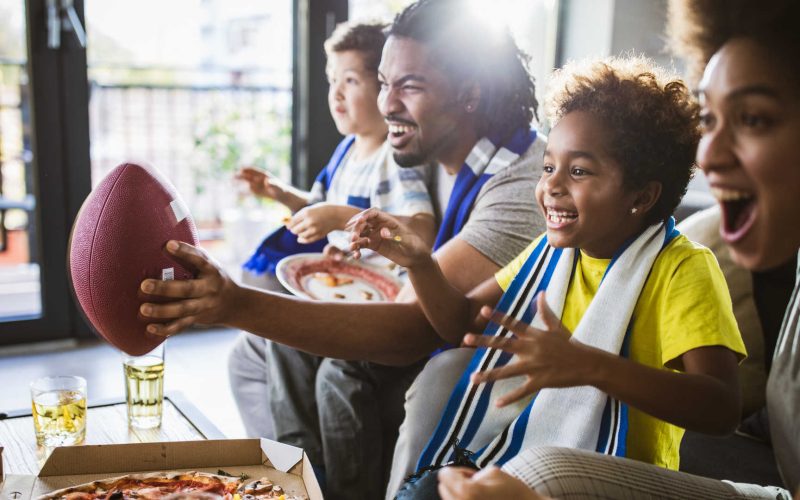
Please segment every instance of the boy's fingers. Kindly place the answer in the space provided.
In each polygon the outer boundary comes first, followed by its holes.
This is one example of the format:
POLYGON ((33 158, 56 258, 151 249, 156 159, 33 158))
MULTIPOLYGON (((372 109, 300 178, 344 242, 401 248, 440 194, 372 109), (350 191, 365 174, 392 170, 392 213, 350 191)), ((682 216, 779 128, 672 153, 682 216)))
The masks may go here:
POLYGON ((540 315, 548 330, 552 331, 560 329, 562 324, 559 318, 555 314, 549 306, 546 301, 544 292, 541 292, 537 298, 537 305, 540 315))
POLYGON ((519 347, 517 344, 517 339, 500 337, 489 335, 468 334, 464 338, 464 343, 469 346, 476 347, 483 347, 503 350, 503 351, 515 354, 519 352, 519 347))
POLYGON ((535 389, 530 382, 526 382, 526 383, 519 387, 502 396, 496 400, 496 406, 502 407, 515 402, 535 392, 535 389))
POLYGON ((352 241, 350 245, 350 250, 354 251, 363 248, 368 248, 370 244, 369 238, 362 237, 358 237, 358 238, 352 241))
POLYGON ((527 374, 528 368, 521 363, 515 363, 490 370, 479 372, 474 372, 470 378, 472 382, 476 384, 495 381, 503 379, 510 378, 527 374))
POLYGON ((516 319, 506 314, 499 311, 493 311, 489 319, 505 328, 520 337, 526 336, 529 334, 528 329, 531 327, 526 323, 516 319))
POLYGON ((397 233, 392 231, 387 225, 381 228, 379 235, 384 239, 391 240, 396 242, 400 242, 404 239, 397 233))

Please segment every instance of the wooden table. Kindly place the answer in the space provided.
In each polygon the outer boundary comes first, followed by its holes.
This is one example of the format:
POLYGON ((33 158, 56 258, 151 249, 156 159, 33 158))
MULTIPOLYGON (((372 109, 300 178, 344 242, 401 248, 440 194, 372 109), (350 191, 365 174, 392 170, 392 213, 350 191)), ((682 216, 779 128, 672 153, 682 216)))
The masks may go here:
MULTIPOLYGON (((164 398, 162 425, 157 428, 144 430, 128 428, 125 402, 117 400, 92 403, 88 408, 86 444, 116 444, 146 442, 183 441, 209 439, 225 439, 224 435, 195 407, 179 393, 170 393, 164 398)), ((5 447, 2 459, 5 474, 37 474, 46 458, 46 451, 36 445, 32 416, 29 410, 7 413, 0 420, 0 446, 5 447)))

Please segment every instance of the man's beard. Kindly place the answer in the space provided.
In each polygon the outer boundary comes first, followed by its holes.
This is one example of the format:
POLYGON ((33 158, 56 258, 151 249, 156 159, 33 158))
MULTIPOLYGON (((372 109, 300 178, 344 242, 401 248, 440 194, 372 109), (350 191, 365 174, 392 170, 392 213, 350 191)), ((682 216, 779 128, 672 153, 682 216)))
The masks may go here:
POLYGON ((454 129, 447 133, 435 144, 430 147, 426 150, 420 145, 416 151, 401 152, 393 151, 393 157, 396 164, 402 168, 409 168, 431 163, 438 162, 437 155, 453 143, 458 134, 458 130, 454 129))
POLYGON ((405 153, 399 152, 394 152, 393 155, 394 160, 397 165, 403 168, 408 168, 418 166, 424 164, 429 159, 429 155, 424 154, 421 150, 414 152, 409 152, 405 153))

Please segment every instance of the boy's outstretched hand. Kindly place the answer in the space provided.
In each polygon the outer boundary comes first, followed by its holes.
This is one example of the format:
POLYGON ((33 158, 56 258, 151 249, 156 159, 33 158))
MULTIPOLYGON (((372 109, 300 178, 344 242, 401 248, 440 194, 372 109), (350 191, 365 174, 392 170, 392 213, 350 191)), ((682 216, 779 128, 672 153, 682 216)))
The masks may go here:
POLYGON ((513 332, 515 336, 504 338, 494 336, 469 334, 464 337, 464 345, 475 347, 496 348, 517 356, 516 362, 484 372, 474 372, 470 380, 475 384, 525 375, 525 381, 521 386, 497 399, 496 405, 501 408, 543 388, 569 387, 586 384, 587 376, 593 369, 593 359, 594 349, 571 339, 571 334, 547 305, 543 291, 537 298, 537 308, 547 329, 541 330, 485 306, 481 310, 481 315, 513 332))
POLYGON ((545 498, 538 494, 521 481, 496 467, 492 466, 479 471, 464 467, 445 467, 439 470, 437 475, 439 480, 438 492, 443 500, 481 500, 490 499, 545 500, 545 498))
POLYGON ((284 190, 278 185, 273 182, 270 175, 266 172, 253 167, 243 167, 236 173, 235 178, 246 182, 254 195, 274 199, 278 199, 282 195, 284 190))
POLYGON ((344 228, 351 232, 351 240, 350 249, 356 259, 361 257, 360 249, 370 249, 380 254, 399 265, 408 268, 413 267, 415 263, 424 258, 430 258, 430 248, 421 237, 397 219, 375 208, 371 208, 358 214, 350 219, 344 228))
POLYGON ((143 303, 140 307, 140 314, 146 318, 157 320, 169 320, 165 323, 152 323, 147 325, 147 332, 152 335, 168 337, 178 333, 195 324, 207 325, 223 323, 232 311, 232 304, 236 303, 234 296, 239 287, 203 250, 183 242, 169 241, 166 246, 167 251, 178 260, 197 270, 198 278, 187 280, 165 281, 150 279, 143 280, 140 287, 144 293, 174 300, 163 303, 143 303))

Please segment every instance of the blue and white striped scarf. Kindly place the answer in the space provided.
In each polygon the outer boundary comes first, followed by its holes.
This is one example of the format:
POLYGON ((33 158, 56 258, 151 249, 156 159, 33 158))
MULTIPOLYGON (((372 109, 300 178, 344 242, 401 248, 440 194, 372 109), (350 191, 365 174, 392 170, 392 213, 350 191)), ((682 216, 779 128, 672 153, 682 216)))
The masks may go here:
MULTIPOLYGON (((516 378, 474 385, 469 380, 471 373, 497 368, 516 361, 512 355, 496 349, 479 348, 452 393, 436 431, 420 457, 417 468, 442 465, 452 460, 454 446, 477 451, 473 457, 480 468, 490 464, 502 465, 524 448, 545 445, 587 449, 618 456, 625 456, 627 435, 627 406, 595 388, 587 386, 541 390, 529 399, 499 409, 490 402, 518 387, 520 380, 516 378)), ((652 266, 659 253, 678 233, 674 226, 674 218, 650 227, 620 249, 609 264, 596 294, 572 335, 577 341, 627 357, 627 347, 633 311, 652 266)), ((496 309, 537 328, 545 327, 535 308, 536 294, 547 289, 547 303, 559 318, 562 314, 567 291, 579 253, 576 249, 553 249, 543 237, 500 300, 496 309)), ((512 336, 511 332, 496 323, 489 323, 483 335, 512 336)))
POLYGON ((446 243, 462 230, 468 219, 475 201, 483 185, 493 176, 517 160, 533 143, 536 138, 536 131, 531 129, 519 129, 508 140, 501 144, 499 140, 492 139, 485 137, 478 141, 471 151, 458 173, 433 247, 434 251, 446 243))
MULTIPOLYGON (((278 262, 286 256, 309 252, 313 253, 320 252, 324 249, 328 242, 327 238, 308 244, 299 243, 296 236, 284 226, 281 226, 267 236, 262 242, 251 257, 242 265, 243 269, 255 275, 262 275, 266 273, 274 274, 278 262)), ((355 139, 354 134, 344 138, 338 145, 325 168, 318 175, 314 183, 320 183, 326 192, 329 188, 332 180, 347 154, 355 139)), ((348 199, 348 203, 363 209, 369 208, 369 199, 366 199, 366 207, 363 198, 348 199)))

